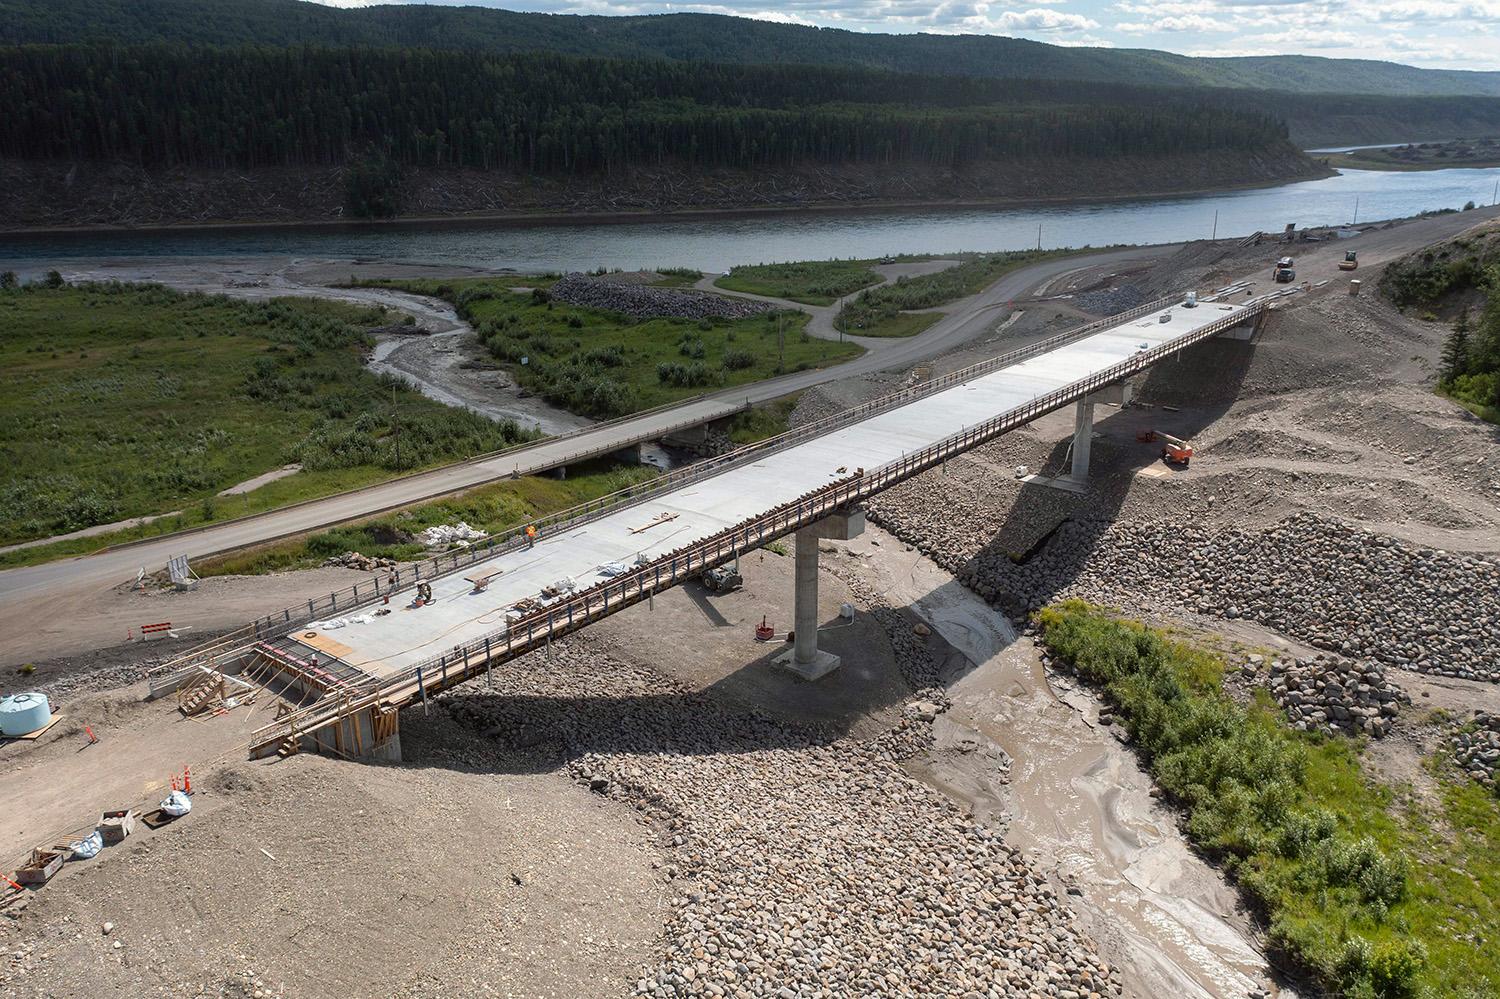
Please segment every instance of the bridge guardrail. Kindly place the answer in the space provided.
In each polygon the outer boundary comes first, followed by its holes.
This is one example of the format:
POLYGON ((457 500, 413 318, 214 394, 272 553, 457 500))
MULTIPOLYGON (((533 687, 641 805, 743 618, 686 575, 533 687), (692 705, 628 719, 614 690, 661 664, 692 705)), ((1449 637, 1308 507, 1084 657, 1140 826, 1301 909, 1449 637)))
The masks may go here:
POLYGON ((671 552, 620 576, 610 579, 488 634, 366 686, 366 693, 329 715, 334 706, 313 704, 254 732, 252 746, 268 746, 292 735, 313 732, 344 714, 399 697, 424 696, 472 678, 484 664, 522 654, 654 594, 827 515, 830 511, 865 499, 958 454, 1150 366, 1163 357, 1215 335, 1261 312, 1264 302, 1251 304, 1184 336, 1136 354, 1126 360, 938 442, 877 469, 843 479, 686 548, 671 552))

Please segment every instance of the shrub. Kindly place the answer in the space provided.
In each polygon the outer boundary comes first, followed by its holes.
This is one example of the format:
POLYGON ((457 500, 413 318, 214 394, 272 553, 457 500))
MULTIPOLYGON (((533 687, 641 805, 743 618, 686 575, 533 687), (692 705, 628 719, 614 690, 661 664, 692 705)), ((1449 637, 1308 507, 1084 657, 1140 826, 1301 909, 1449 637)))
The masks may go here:
POLYGON ((658 380, 663 384, 681 388, 709 385, 710 377, 707 367, 698 360, 689 363, 665 362, 658 364, 657 371, 658 380))
POLYGON ((753 367, 756 363, 755 356, 748 351, 733 349, 728 349, 723 356, 723 365, 726 370, 730 371, 745 370, 753 367))
POLYGON ((1401 997, 1400 982, 1413 983, 1421 966, 1421 953, 1389 952, 1358 936, 1341 941, 1337 927, 1384 925, 1390 909, 1407 895, 1407 859, 1385 853, 1372 838, 1341 830, 1337 816, 1310 798, 1307 743, 1263 707, 1242 708, 1222 692, 1220 659, 1131 622, 1121 621, 1079 602, 1069 602, 1045 609, 1040 616, 1045 642, 1085 680, 1102 688, 1129 731, 1157 783, 1186 810, 1188 834, 1200 848, 1222 860, 1271 917, 1273 942, 1289 951, 1328 984, 1338 983, 1350 994, 1401 997))

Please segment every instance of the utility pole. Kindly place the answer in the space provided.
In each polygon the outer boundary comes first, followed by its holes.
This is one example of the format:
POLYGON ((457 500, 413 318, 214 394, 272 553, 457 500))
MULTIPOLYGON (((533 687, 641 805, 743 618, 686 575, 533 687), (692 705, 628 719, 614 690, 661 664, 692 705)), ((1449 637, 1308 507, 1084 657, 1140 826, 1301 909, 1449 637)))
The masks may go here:
POLYGON ((779 353, 778 372, 785 372, 784 351, 784 313, 778 313, 778 343, 779 353))
POLYGON ((1219 214, 1219 210, 1215 210, 1212 230, 1211 241, 1216 241, 1217 227, 1217 222, 1219 214))
POLYGON ((392 390, 393 416, 392 420, 393 426, 393 434, 395 438, 395 456, 398 473, 402 468, 400 452, 400 441, 401 435, 399 421, 399 407, 397 399, 397 386, 393 383, 392 390))
POLYGON ((1042 248, 1042 223, 1039 222, 1038 227, 1037 248, 1040 252, 1042 248))
POLYGON ((1359 202, 1359 198, 1360 197, 1356 196, 1353 219, 1350 225, 1357 224, 1359 202))
POLYGON ((1494 192, 1492 195, 1492 206, 1500 203, 1500 180, 1497 180, 1494 192))

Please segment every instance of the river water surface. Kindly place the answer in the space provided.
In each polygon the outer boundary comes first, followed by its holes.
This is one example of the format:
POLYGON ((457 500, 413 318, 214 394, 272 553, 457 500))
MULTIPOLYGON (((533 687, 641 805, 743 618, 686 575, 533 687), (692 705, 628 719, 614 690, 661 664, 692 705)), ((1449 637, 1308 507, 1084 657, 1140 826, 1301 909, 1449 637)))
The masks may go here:
POLYGON ((464 222, 271 229, 260 228, 20 235, 0 235, 0 265, 28 275, 49 264, 120 257, 232 257, 263 256, 429 262, 529 271, 686 266, 720 272, 738 264, 891 254, 1018 249, 1040 245, 1051 248, 1171 242, 1281 230, 1288 222, 1304 227, 1403 217, 1427 211, 1490 203, 1500 178, 1500 168, 1406 172, 1348 171, 1324 180, 1206 195, 1020 208, 962 208, 777 213, 747 216, 675 217, 624 222, 534 223, 464 222))

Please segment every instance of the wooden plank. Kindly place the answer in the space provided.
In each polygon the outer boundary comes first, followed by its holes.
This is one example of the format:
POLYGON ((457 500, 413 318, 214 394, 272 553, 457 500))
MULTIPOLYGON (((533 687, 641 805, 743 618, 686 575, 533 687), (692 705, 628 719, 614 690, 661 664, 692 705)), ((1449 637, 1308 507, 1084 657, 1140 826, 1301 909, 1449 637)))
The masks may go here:
POLYGON ((295 637, 298 642, 309 647, 339 659, 343 659, 353 654, 354 650, 350 647, 322 633, 306 632, 298 632, 295 637))
POLYGON ((0 744, 16 741, 31 741, 36 740, 52 728, 62 719, 63 715, 60 713, 53 716, 51 720, 41 728, 33 732, 27 734, 16 736, 7 736, 0 740, 0 744))

